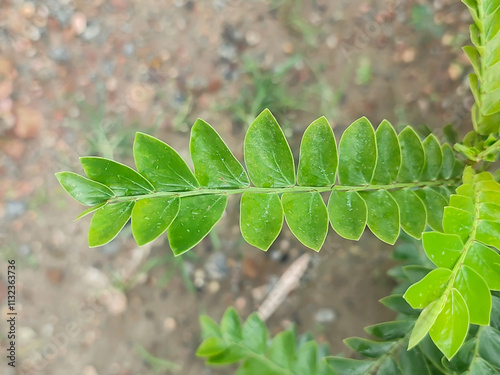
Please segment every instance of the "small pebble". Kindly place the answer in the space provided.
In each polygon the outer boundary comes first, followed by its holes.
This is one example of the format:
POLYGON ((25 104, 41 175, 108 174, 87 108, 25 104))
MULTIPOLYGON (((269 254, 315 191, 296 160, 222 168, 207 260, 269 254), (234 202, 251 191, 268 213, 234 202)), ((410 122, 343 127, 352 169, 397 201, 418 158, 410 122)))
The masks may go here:
POLYGON ((402 54, 402 61, 406 63, 410 63, 410 62, 414 61, 416 53, 414 48, 408 48, 404 50, 402 54))
POLYGON ((76 35, 81 35, 85 30, 87 26, 87 20, 85 14, 84 14, 80 12, 76 12, 73 16, 71 22, 72 28, 76 35))
POLYGON ((261 40, 261 36, 258 32, 251 30, 246 33, 245 38, 246 41, 249 46, 254 46, 258 44, 261 40))
POLYGON ((290 42, 285 42, 282 46, 282 48, 283 52, 287 54, 291 54, 293 53, 295 49, 293 44, 290 42))
POLYGON ((448 70, 448 74, 449 76, 452 80, 456 80, 459 79, 463 71, 463 67, 455 63, 453 63, 449 66, 448 70))
POLYGON ((177 328, 177 324, 175 320, 171 317, 167 317, 164 321, 164 327, 168 332, 172 332, 173 331, 177 328))
POLYGON ((207 289, 209 293, 213 294, 217 293, 220 289, 220 284, 218 281, 212 280, 208 285, 207 289))
POLYGON ((337 36, 332 34, 333 35, 328 36, 326 40, 326 44, 329 49, 334 49, 338 46, 339 40, 337 36))
POLYGON ((213 280, 218 280, 222 279, 227 276, 228 271, 227 262, 226 256, 221 252, 216 252, 211 254, 207 260, 205 264, 205 269, 209 278, 213 280))
POLYGON ((87 41, 90 41, 98 36, 101 30, 101 28, 99 24, 93 21, 89 21, 87 24, 85 29, 82 34, 81 33, 83 39, 87 41))
POLYGON ((327 308, 322 308, 317 311, 315 315, 315 319, 317 323, 324 324, 328 324, 333 323, 336 319, 336 314, 333 309, 327 308))
POLYGON ((5 205, 5 211, 7 219, 14 219, 19 217, 25 213, 27 209, 27 205, 25 202, 21 201, 7 201, 5 205))
POLYGON ((235 302, 235 307, 238 311, 242 312, 245 308, 247 304, 247 303, 246 299, 243 297, 238 297, 235 302))
POLYGON ((26 2, 22 5, 21 9, 21 13, 23 17, 27 18, 31 18, 35 12, 36 9, 34 3, 30 2, 26 2))
POLYGON ((82 375, 98 375, 98 373, 94 366, 88 365, 83 369, 82 375))
POLYGON ((54 333, 54 326, 50 324, 45 324, 41 327, 40 331, 41 335, 45 337, 49 337, 53 335, 54 333))

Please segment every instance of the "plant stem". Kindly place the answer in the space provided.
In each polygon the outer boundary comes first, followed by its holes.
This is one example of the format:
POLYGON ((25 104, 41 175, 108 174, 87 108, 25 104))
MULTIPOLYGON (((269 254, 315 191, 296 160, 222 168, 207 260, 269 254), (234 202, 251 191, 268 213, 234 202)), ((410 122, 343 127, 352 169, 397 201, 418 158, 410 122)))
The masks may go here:
POLYGON ((288 193, 321 192, 344 191, 365 191, 388 190, 397 190, 407 188, 418 188, 438 186, 453 186, 459 181, 458 177, 453 179, 445 179, 422 182, 399 183, 384 185, 366 185, 354 186, 336 185, 320 187, 304 186, 275 187, 265 188, 251 186, 242 188, 230 189, 219 188, 221 189, 200 188, 195 190, 177 192, 172 191, 166 192, 156 192, 140 195, 124 196, 109 198, 108 203, 146 199, 170 197, 184 197, 204 195, 230 195, 239 194, 247 192, 252 193, 277 194, 288 193))

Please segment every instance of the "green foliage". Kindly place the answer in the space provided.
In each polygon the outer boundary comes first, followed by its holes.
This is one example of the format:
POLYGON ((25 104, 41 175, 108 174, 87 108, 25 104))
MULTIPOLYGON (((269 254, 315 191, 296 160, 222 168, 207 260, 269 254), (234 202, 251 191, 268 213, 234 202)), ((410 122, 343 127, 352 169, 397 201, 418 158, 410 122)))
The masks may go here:
POLYGON ((287 116, 290 111, 295 111, 305 109, 304 103, 305 97, 298 92, 296 95, 291 95, 292 83, 292 68, 301 60, 296 56, 291 57, 279 65, 271 69, 261 67, 258 60, 245 55, 242 58, 243 86, 234 102, 221 106, 221 110, 228 111, 237 123, 238 123, 245 129, 252 120, 256 114, 262 112, 265 108, 270 108, 285 129, 290 129, 290 124, 287 116))
POLYGON ((225 313, 219 325, 207 316, 201 316, 200 320, 202 329, 203 340, 196 353, 200 357, 204 357, 208 365, 226 365, 234 363, 241 363, 236 375, 326 375, 336 375, 331 367, 327 365, 324 359, 328 354, 328 347, 324 345, 319 345, 308 335, 297 336, 296 332, 292 329, 281 332, 271 339, 269 332, 264 323, 256 313, 250 315, 243 325, 237 313, 233 308, 229 308, 225 313))
MULTIPOLYGON (((219 326, 207 317, 201 319, 205 339, 196 353, 214 366, 242 362, 237 375, 260 374, 500 374, 500 326, 500 206, 500 173, 485 171, 500 155, 500 80, 500 0, 463 0, 472 13, 471 39, 475 47, 464 47, 475 72, 468 77, 476 103, 472 109, 474 129, 453 147, 468 159, 468 168, 456 157, 450 144, 442 144, 430 133, 421 139, 413 127, 407 126, 398 134, 390 123, 385 120, 375 129, 366 117, 356 120, 345 130, 338 143, 331 127, 324 116, 313 122, 304 133, 298 158, 298 169, 284 133, 273 115, 265 108, 246 132, 244 147, 245 169, 210 125, 199 118, 192 127, 190 149, 194 172, 173 148, 152 136, 137 132, 134 144, 134 158, 137 170, 112 160, 98 157, 84 157, 80 160, 87 178, 68 171, 55 174, 63 188, 80 203, 89 207, 77 218, 93 213, 89 231, 90 247, 103 245, 114 239, 131 217, 133 235, 139 245, 150 243, 166 232, 173 255, 178 256, 196 246, 214 227, 223 215, 230 195, 241 194, 240 226, 243 237, 249 244, 267 251, 279 234, 285 220, 291 231, 305 246, 318 251, 322 248, 330 224, 336 233, 347 239, 358 240, 367 226, 382 241, 394 244, 403 231, 422 242, 424 250, 417 250, 406 242, 396 248, 394 258, 406 262, 389 271, 400 282, 393 294, 380 302, 397 312, 396 320, 367 327, 366 331, 377 339, 350 338, 345 343, 366 359, 328 358, 324 348, 308 338, 298 338, 293 330, 282 332, 271 340, 263 322, 255 313, 242 325, 234 309, 228 309, 219 326)), ((253 114, 269 99, 263 88, 255 97, 253 114)), ((452 143, 456 141, 456 133, 445 127, 445 135, 452 143)))
POLYGON ((500 213, 500 184, 495 181, 490 173, 486 172, 475 174, 471 167, 464 172, 464 184, 459 187, 450 203, 444 210, 443 224, 444 232, 427 232, 423 234, 423 246, 428 257, 437 267, 407 290, 404 297, 412 307, 424 309, 416 324, 410 340, 410 347, 414 346, 429 332, 431 338, 448 359, 452 358, 462 346, 467 334, 469 324, 488 325, 490 321, 491 301, 490 290, 498 290, 498 278, 500 274, 500 255, 491 246, 500 249, 500 222, 498 217, 500 213))
POLYGON ((469 81, 475 100, 472 110, 472 117, 474 128, 479 134, 486 135, 499 132, 500 120, 500 82, 498 78, 500 74, 500 56, 498 52, 500 47, 500 21, 500 0, 485 1, 481 0, 461 0, 469 9, 473 18, 474 23, 470 28, 470 35, 473 46, 467 46, 463 48, 470 60, 475 72, 469 75, 469 81))
MULTIPOLYGON (((225 313, 220 326, 207 316, 201 316, 203 340, 196 355, 204 358, 211 365, 227 365, 233 363, 241 363, 238 374, 330 374, 342 375, 453 374, 472 374, 479 375, 500 373, 500 362, 498 358, 500 347, 500 299, 496 294, 492 295, 492 317, 490 326, 479 327, 471 325, 464 344, 455 356, 450 360, 445 357, 429 336, 425 336, 420 342, 409 349, 412 331, 422 312, 421 308, 412 308, 401 294, 396 291, 379 302, 397 313, 396 320, 366 327, 365 331, 374 339, 355 337, 344 339, 345 344, 361 356, 361 359, 353 359, 337 356, 328 356, 327 348, 317 345, 308 334, 297 338, 294 330, 282 332, 270 341, 268 330, 257 314, 253 313, 243 325, 234 309, 230 308, 225 313), (310 353, 301 361, 297 358, 307 349, 310 353), (320 366, 323 373, 313 371, 320 366), (321 357, 317 354, 321 347, 321 357), (278 362, 273 358, 282 358, 278 362)), ((405 262, 389 272, 400 281, 398 288, 403 287, 403 291, 413 282, 429 275, 433 265, 428 260, 415 241, 405 239, 396 246, 393 254, 394 258, 405 262)))
POLYGON ((407 127, 398 135, 388 121, 383 121, 376 131, 366 117, 357 120, 344 132, 337 147, 333 131, 325 117, 314 121, 305 131, 300 150, 297 178, 292 153, 283 132, 271 113, 266 109, 253 122, 245 136, 244 153, 248 174, 213 128, 201 119, 196 121, 191 131, 190 152, 194 167, 194 174, 174 149, 156 138, 138 132, 134 144, 134 157, 138 172, 119 162, 97 157, 82 157, 81 162, 88 178, 69 172, 58 173, 57 177, 66 191, 82 204, 93 206, 83 214, 94 213, 89 233, 89 246, 100 246, 112 240, 131 217, 133 235, 139 245, 147 244, 167 231, 170 247, 176 256, 184 253, 200 242, 221 218, 227 205, 228 195, 242 193, 240 225, 244 240, 263 250, 267 250, 279 234, 285 218, 290 230, 305 245, 317 251, 321 249, 327 234, 329 222, 338 234, 349 239, 359 239, 367 225, 374 234, 385 242, 395 243, 401 229, 418 239, 427 225, 436 230, 442 230, 442 210, 447 203, 449 192, 459 182, 456 178, 461 165, 452 154, 446 154, 447 144, 441 146, 434 136, 430 135, 422 141, 411 127, 407 127), (442 172, 442 165, 456 165, 454 173, 442 172), (326 207, 321 193, 331 193, 326 207))
POLYGON ((419 374, 472 374, 479 375, 500 373, 500 363, 498 359, 498 353, 500 342, 499 322, 500 312, 500 298, 492 295, 493 307, 493 316, 497 318, 491 322, 491 326, 481 327, 471 326, 464 344, 452 360, 446 359, 428 335, 415 346, 407 350, 412 329, 420 312, 411 308, 400 295, 393 295, 380 300, 384 305, 398 312, 397 320, 368 327, 364 330, 376 337, 376 340, 360 338, 349 338, 344 341, 349 347, 361 355, 365 359, 348 359, 341 357, 328 357, 327 361, 338 375, 357 374, 419 374))

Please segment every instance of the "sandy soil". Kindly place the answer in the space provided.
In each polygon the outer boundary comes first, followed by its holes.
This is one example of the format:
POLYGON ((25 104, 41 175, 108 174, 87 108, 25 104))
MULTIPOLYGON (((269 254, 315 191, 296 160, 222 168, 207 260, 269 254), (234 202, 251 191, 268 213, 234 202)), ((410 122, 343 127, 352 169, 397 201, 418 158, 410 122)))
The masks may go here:
MULTIPOLYGON (((266 291, 298 256, 307 250, 294 239, 287 227, 267 254, 243 243, 237 226, 238 200, 234 196, 215 232, 183 258, 175 262, 166 243, 160 239, 150 248, 136 248, 128 228, 114 242, 99 249, 89 249, 86 240, 89 218, 72 222, 82 208, 62 191, 53 174, 61 169, 82 172, 77 157, 90 154, 112 157, 131 164, 133 132, 141 130, 162 138, 187 158, 190 126, 198 116, 213 124, 240 161, 245 126, 253 115, 250 101, 237 103, 241 97, 255 98, 254 85, 281 87, 288 96, 267 104, 280 115, 295 153, 305 127, 318 116, 327 115, 338 137, 351 122, 365 114, 375 125, 385 118, 397 125, 427 125, 438 131, 450 121, 463 132, 470 127, 470 97, 465 78, 470 69, 459 47, 467 42, 469 18, 465 7, 457 1, 345 1, 169 0, 160 2, 149 0, 48 0, 38 1, 4 0, 0 6, 0 307, 2 311, 2 327, 6 327, 6 259, 17 260, 18 374, 85 375, 169 374, 231 374, 233 370, 209 369, 193 355, 199 342, 198 315, 205 312, 218 321, 226 307, 234 304, 245 318, 259 306, 266 291), (248 73, 247 59, 268 74, 293 61, 281 80, 267 80, 248 73), (285 100, 301 104, 301 108, 288 108, 285 100)), ((341 239, 331 229, 324 249, 315 259, 299 286, 269 320, 269 328, 275 333, 294 322, 300 332, 311 331, 319 341, 330 343, 333 353, 350 353, 342 346, 342 338, 363 334, 364 326, 392 318, 392 313, 376 302, 395 286, 384 272, 394 264, 390 259, 391 248, 379 242, 368 230, 358 244, 341 239)), ((0 374, 15 374, 1 354, 0 374)), ((0 353, 7 350, 6 328, 0 332, 0 353)))

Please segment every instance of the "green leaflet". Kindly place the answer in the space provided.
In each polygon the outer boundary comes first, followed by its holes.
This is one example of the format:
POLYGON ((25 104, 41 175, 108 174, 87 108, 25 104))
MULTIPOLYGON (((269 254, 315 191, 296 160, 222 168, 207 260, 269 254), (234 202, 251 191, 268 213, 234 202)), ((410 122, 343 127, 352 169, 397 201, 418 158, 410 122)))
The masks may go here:
POLYGON ((479 241, 484 243, 484 244, 496 247, 498 249, 500 249, 500 222, 495 222, 484 220, 479 220, 477 227, 476 237, 479 241))
POLYGON ((80 161, 86 174, 90 179, 101 183, 107 186, 118 196, 140 195, 153 192, 154 188, 144 177, 131 168, 123 164, 108 159, 97 157, 81 157, 80 161))
POLYGON ((444 307, 444 301, 442 298, 429 304, 422 312, 418 318, 411 334, 408 346, 408 350, 412 349, 415 346, 426 336, 429 331, 436 321, 438 316, 444 307))
POLYGON ((412 308, 404 298, 401 294, 393 294, 379 300, 379 302, 390 309, 402 314, 409 316, 418 316, 419 312, 418 310, 412 308))
POLYGON ((477 339, 476 337, 472 337, 468 340, 466 340, 460 349, 454 357, 450 360, 443 358, 442 362, 443 362, 445 368, 461 374, 467 370, 470 364, 473 357, 477 339))
POLYGON ((450 196, 450 201, 449 205, 456 208, 461 209, 468 212, 472 214, 474 214, 475 208, 474 201, 473 203, 472 199, 466 196, 454 194, 450 196))
POLYGON ((89 242, 89 247, 95 247, 105 245, 115 238, 129 220, 135 202, 120 202, 118 203, 108 204, 96 210, 91 220, 90 224, 88 240, 89 242))
POLYGON ((400 219, 399 216, 399 209, 397 204, 393 197, 385 190, 379 190, 377 191, 364 192, 359 193, 366 203, 368 213, 367 224, 371 231, 381 240, 390 244, 394 244, 399 236, 400 219))
POLYGON ((423 279, 414 284, 405 292, 404 297, 411 307, 415 308, 424 308, 440 297, 447 286, 452 273, 449 269, 443 268, 437 268, 428 273, 423 279))
POLYGON ((443 156, 440 144, 436 137, 432 134, 428 135, 422 143, 424 151, 425 157, 425 161, 423 170, 420 179, 426 181, 435 180, 438 176, 441 170, 443 162, 443 156))
POLYGON ((356 360, 347 358, 335 357, 327 357, 326 359, 328 363, 334 370, 338 374, 363 375, 367 374, 367 372, 373 365, 373 361, 363 360, 356 360))
POLYGON ((341 138, 339 145, 339 182, 343 185, 368 185, 372 179, 376 163, 377 148, 374 129, 368 119, 363 117, 353 123, 346 129, 341 138))
POLYGON ((328 214, 327 209, 320 194, 318 193, 284 193, 282 197, 282 204, 288 226, 297 239, 306 246, 318 251, 320 250, 326 238, 328 229, 328 214))
POLYGON ((426 187, 422 189, 414 191, 416 195, 423 201, 426 208, 427 216, 427 222, 430 227, 434 230, 438 231, 442 231, 442 225, 444 208, 447 204, 446 200, 443 196, 436 192, 430 188, 426 187))
POLYGON ((98 182, 93 181, 72 172, 60 172, 55 174, 59 182, 66 192, 72 196, 76 200, 80 203, 87 206, 91 206, 99 204, 114 196, 113 191, 106 186, 98 182))
POLYGON ((370 334, 383 340, 392 340, 402 338, 406 336, 413 325, 415 320, 397 320, 395 321, 385 322, 365 327, 365 331, 370 334))
POLYGON ((463 343, 467 334, 469 327, 469 313, 465 301, 460 292, 453 288, 449 294, 444 304, 443 308, 437 317, 433 326, 429 332, 432 339, 436 345, 448 359, 452 358, 456 353, 463 343))
POLYGON ((464 264, 470 267, 483 277, 488 286, 492 290, 500 290, 500 255, 492 249, 478 242, 473 242, 464 260, 464 264))
POLYGON ((143 199, 136 202, 132 211, 132 231, 135 239, 138 245, 141 246, 153 241, 166 231, 179 212, 180 200, 178 197, 168 197, 166 198, 143 199))
POLYGON ((380 357, 390 349, 394 345, 392 342, 382 341, 375 341, 357 337, 354 337, 343 340, 345 344, 352 349, 365 357, 374 358, 380 357))
POLYGON ((75 221, 76 221, 83 217, 88 215, 89 214, 94 212, 98 209, 102 207, 108 203, 106 202, 102 202, 98 204, 88 208, 80 213, 74 220, 75 221))
POLYGON ((443 228, 445 233, 454 234, 458 235, 464 242, 468 238, 473 228, 474 216, 470 212, 454 207, 449 206, 445 207, 443 221, 443 228))
POLYGON ((427 215, 424 203, 422 201, 414 192, 408 189, 391 191, 390 193, 398 204, 400 211, 401 226, 406 233, 418 239, 420 238, 425 228, 427 220, 427 215))
POLYGON ((469 371, 468 374, 473 375, 498 375, 500 372, 483 359, 479 357, 479 358, 475 359, 471 366, 469 371))
POLYGON ((475 270, 465 264, 459 269, 453 285, 460 293, 466 303, 470 318, 470 323, 484 325, 488 325, 490 320, 491 302, 491 296, 488 286, 485 281, 475 270))
POLYGON ((198 188, 199 184, 191 171, 185 162, 175 150, 165 143, 151 136, 141 133, 136 133, 133 150, 134 154, 134 158, 138 171, 148 179, 154 186, 157 191, 186 191, 198 188))
POLYGON ((276 336, 269 347, 268 352, 269 359, 277 365, 282 368, 290 369, 293 363, 296 344, 295 341, 295 336, 292 331, 283 331, 276 336))
POLYGON ((240 228, 244 239, 250 244, 262 250, 267 251, 279 234, 283 224, 283 209, 281 201, 277 194, 254 193, 250 193, 244 192, 241 198, 240 215, 240 228))
POLYGON ((481 203, 479 206, 479 219, 481 219, 491 221, 496 221, 496 222, 500 221, 500 206, 495 204, 489 203, 481 203))
POLYGON ((317 362, 318 354, 317 345, 315 341, 309 341, 302 345, 297 352, 296 357, 292 366, 295 373, 302 374, 316 374, 318 366, 317 362))
POLYGON ((329 186, 334 185, 338 162, 337 147, 332 129, 325 117, 321 117, 309 125, 304 134, 301 142, 297 181, 299 186, 329 186))
POLYGON ((280 187, 293 186, 295 183, 295 174, 293 157, 290 148, 280 127, 270 111, 266 109, 256 118, 249 128, 245 137, 244 148, 244 155, 246 164, 250 178, 256 187, 280 187))
POLYGON ((473 17, 474 23, 470 28, 471 39, 476 48, 469 46, 463 48, 472 63, 475 73, 469 76, 472 91, 476 102, 473 107, 472 116, 473 124, 476 131, 480 134, 488 134, 498 132, 500 115, 500 85, 498 82, 498 77, 500 66, 497 64, 500 59, 498 52, 500 46, 499 19, 499 3, 495 0, 477 2, 468 0, 464 0, 473 17))
POLYGON ((446 143, 441 146, 443 159, 442 157, 442 166, 441 170, 439 174, 442 178, 450 178, 453 171, 454 166, 455 162, 455 158, 453 150, 449 144, 446 143))
POLYGON ((500 223, 495 221, 479 220, 483 216, 489 216, 492 207, 485 206, 485 202, 489 203, 497 199, 496 195, 500 188, 489 173, 475 174, 472 168, 468 167, 465 171, 463 178, 464 184, 456 190, 457 194, 451 196, 450 202, 451 206, 446 207, 443 223, 446 233, 434 232, 423 233, 423 246, 429 259, 440 268, 431 272, 407 290, 404 297, 412 307, 426 307, 418 319, 409 346, 417 344, 429 330, 431 338, 448 359, 453 358, 464 342, 469 323, 484 325, 489 324, 492 305, 490 291, 491 287, 498 287, 500 279, 500 254, 482 244, 497 246, 500 227, 495 226, 500 223), (487 209, 487 214, 480 211, 487 209))
POLYGON ((222 353, 228 349, 226 342, 222 338, 218 337, 210 337, 202 342, 202 343, 198 348, 196 352, 196 356, 205 357, 214 356, 222 353))
POLYGON ((329 219, 333 229, 341 236, 347 239, 358 240, 362 235, 367 222, 368 213, 366 203, 357 192, 353 192, 333 191, 330 196, 328 206, 329 219))
POLYGON ((421 142, 415 131, 410 127, 406 127, 398 136, 401 149, 402 161, 398 180, 401 182, 411 182, 419 180, 420 177, 425 164, 425 153, 421 142))
POLYGON ((248 347, 253 351, 260 354, 265 354, 267 350, 268 334, 267 328, 264 323, 259 317, 257 313, 252 313, 243 325, 242 330, 242 338, 248 347))
POLYGON ((249 181, 246 172, 216 131, 207 123, 201 119, 197 119, 191 130, 190 149, 191 157, 193 161, 196 177, 201 186, 211 188, 239 188, 249 186, 249 181))
POLYGON ((179 211, 176 217, 170 225, 167 230, 170 246, 175 256, 181 255, 199 243, 211 230, 221 218, 227 205, 227 195, 202 195, 200 196, 190 196, 181 198, 179 211))
POLYGON ((327 349, 324 345, 320 346, 307 335, 297 337, 294 330, 283 331, 271 339, 267 328, 257 314, 252 314, 242 326, 240 319, 233 307, 229 308, 225 313, 219 326, 209 318, 205 316, 200 318, 204 340, 198 348, 197 355, 205 358, 207 365, 219 365, 236 363, 241 362, 236 374, 239 375, 336 375, 323 359, 329 354, 327 349))
POLYGON ((427 232, 422 235, 423 241, 423 246, 428 257, 437 266, 452 269, 464 248, 464 244, 460 238, 460 237, 454 234, 447 234, 436 232, 427 232))
POLYGON ((221 321, 220 329, 221 327, 222 337, 226 340, 230 341, 232 340, 236 341, 242 339, 242 327, 240 319, 235 309, 230 306, 225 312, 221 321))
POLYGON ((500 331, 492 327, 483 327, 481 332, 479 336, 477 353, 478 353, 480 357, 487 361, 491 366, 500 367, 500 360, 498 356, 500 349, 500 331))
POLYGON ((377 149, 377 159, 376 166, 371 183, 377 185, 384 185, 394 183, 397 179, 401 163, 401 151, 397 135, 393 127, 387 120, 383 120, 375 132, 377 149))

